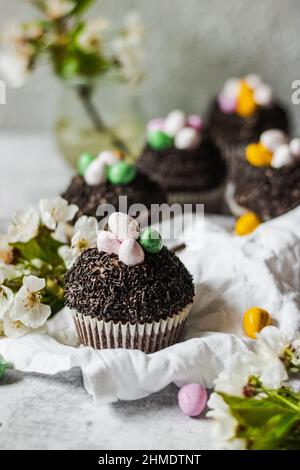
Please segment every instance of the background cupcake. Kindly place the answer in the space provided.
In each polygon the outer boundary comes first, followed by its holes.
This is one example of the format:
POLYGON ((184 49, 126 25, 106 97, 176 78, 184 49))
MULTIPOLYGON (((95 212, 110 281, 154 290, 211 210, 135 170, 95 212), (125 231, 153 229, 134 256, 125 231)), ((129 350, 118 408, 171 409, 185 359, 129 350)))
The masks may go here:
POLYGON ((150 121, 147 127, 146 145, 137 164, 138 168, 150 177, 166 190, 169 203, 205 203, 205 210, 209 212, 217 212, 221 211, 226 173, 226 167, 221 157, 219 150, 212 141, 203 131, 203 123, 201 118, 196 115, 186 116, 181 110, 174 110, 164 119, 160 118, 150 121))
POLYGON ((175 343, 180 339, 184 325, 194 297, 194 287, 191 276, 179 259, 163 245, 159 233, 150 228, 140 232, 138 222, 125 214, 116 213, 110 216, 108 223, 109 231, 99 231, 97 248, 85 251, 66 274, 65 279, 66 284, 65 293, 67 306, 72 310, 82 344, 98 348, 122 348, 139 349, 145 352, 153 352, 175 343))
POLYGON ((96 158, 90 154, 83 154, 78 161, 78 174, 72 179, 71 183, 62 196, 70 203, 74 203, 78 206, 79 210, 76 217, 78 218, 83 215, 94 216, 95 218, 98 206, 105 204, 111 204, 119 211, 119 196, 127 196, 127 207, 137 203, 145 205, 147 209, 151 209, 151 204, 158 204, 166 202, 166 195, 159 185, 140 172, 135 166, 124 161, 123 156, 120 152, 104 151, 99 154, 96 158))
POLYGON ((259 76, 253 74, 242 78, 231 78, 226 81, 221 91, 208 110, 207 121, 209 132, 212 137, 221 149, 229 165, 229 174, 232 175, 235 170, 236 157, 243 156, 246 146, 257 139, 263 131, 270 129, 280 129, 286 132, 289 130, 289 125, 287 113, 275 100, 272 88, 268 84, 264 83, 259 76))
POLYGON ((239 159, 237 163, 237 170, 233 182, 233 199, 229 199, 229 204, 236 216, 239 215, 246 209, 252 211, 262 220, 267 220, 281 215, 294 208, 300 204, 300 139, 296 138, 289 141, 285 133, 279 130, 269 130, 261 134, 259 141, 248 146, 243 159, 239 159))

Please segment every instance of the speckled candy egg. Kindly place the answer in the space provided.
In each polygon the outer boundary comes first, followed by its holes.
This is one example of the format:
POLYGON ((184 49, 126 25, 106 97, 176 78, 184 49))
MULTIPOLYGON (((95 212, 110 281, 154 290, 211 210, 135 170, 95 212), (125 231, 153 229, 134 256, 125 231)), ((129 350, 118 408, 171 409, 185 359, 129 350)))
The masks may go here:
POLYGON ((207 401, 207 393, 205 388, 200 384, 193 383, 195 384, 187 384, 182 386, 178 394, 178 403, 181 410, 186 416, 190 416, 192 417, 199 416, 204 409, 206 405, 207 401))

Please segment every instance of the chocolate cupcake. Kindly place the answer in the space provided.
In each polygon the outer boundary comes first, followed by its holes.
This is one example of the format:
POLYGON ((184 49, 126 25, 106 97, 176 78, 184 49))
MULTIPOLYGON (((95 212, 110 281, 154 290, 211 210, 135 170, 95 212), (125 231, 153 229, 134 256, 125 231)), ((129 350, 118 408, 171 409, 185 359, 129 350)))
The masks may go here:
POLYGON ((203 124, 200 116, 192 115, 187 118, 181 110, 171 112, 165 119, 157 119, 150 121, 147 128, 146 145, 137 164, 138 168, 166 190, 169 203, 194 204, 205 204, 205 210, 209 212, 219 212, 222 207, 225 180, 226 176, 226 167, 221 157, 219 150, 203 130, 203 124))
POLYGON ((149 227, 140 233, 137 221, 124 214, 116 213, 110 216, 108 224, 111 231, 99 231, 97 248, 86 250, 65 275, 65 294, 67 306, 71 309, 79 335, 82 344, 91 346, 97 349, 110 348, 120 348, 139 349, 147 353, 153 352, 171 345, 179 341, 194 297, 194 287, 191 275, 178 258, 163 245, 159 234, 149 227))
POLYGON ((251 144, 247 147, 244 158, 239 160, 237 164, 237 170, 233 182, 233 197, 228 196, 228 203, 235 215, 240 215, 244 212, 249 211, 253 212, 263 221, 279 216, 300 205, 300 138, 292 139, 289 143, 286 134, 279 130, 269 130, 261 134, 259 142, 251 144))
MULTIPOLYGON (((67 189, 61 196, 70 203, 75 204, 80 208, 76 216, 77 219, 83 215, 96 216, 97 208, 101 205, 109 204, 113 206, 118 210, 122 210, 120 206, 120 196, 127 196, 127 208, 135 204, 143 204, 149 212, 152 204, 158 204, 166 202, 166 195, 163 190, 158 184, 152 181, 140 171, 135 166, 124 161, 123 155, 118 152, 105 151, 100 153, 97 158, 89 154, 83 154, 78 161, 78 174, 72 179, 71 183, 67 189)), ((100 214, 96 218, 101 219, 100 214)))
POLYGON ((256 75, 249 75, 242 79, 232 78, 227 80, 218 96, 213 102, 208 110, 207 121, 208 129, 209 133, 220 148, 229 166, 229 176, 234 175, 236 162, 238 157, 243 158, 246 146, 258 139, 261 133, 269 129, 278 129, 288 132, 289 128, 289 123, 286 111, 276 102, 271 87, 265 83, 256 75))

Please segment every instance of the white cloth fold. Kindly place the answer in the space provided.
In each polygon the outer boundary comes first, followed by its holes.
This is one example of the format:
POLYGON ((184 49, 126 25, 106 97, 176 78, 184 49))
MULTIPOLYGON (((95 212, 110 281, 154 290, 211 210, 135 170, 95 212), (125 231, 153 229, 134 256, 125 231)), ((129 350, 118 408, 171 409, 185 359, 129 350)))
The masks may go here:
POLYGON ((286 333, 290 335, 300 328, 300 207, 288 214, 261 225, 252 235, 242 238, 234 236, 228 227, 233 227, 233 220, 220 217, 206 218, 204 236, 201 232, 202 222, 186 230, 183 237, 187 247, 179 255, 193 276, 196 286, 196 297, 188 322, 183 342, 148 356, 142 352, 119 349, 98 351, 85 347, 75 347, 77 339, 71 316, 66 308, 48 323, 48 335, 32 334, 19 339, 0 339, 0 353, 19 370, 53 374, 75 367, 81 367, 86 390, 99 402, 108 402, 123 399, 127 400, 141 398, 161 389, 171 382, 180 384, 197 381, 207 387, 212 387, 213 381, 233 354, 251 346, 254 342, 244 337, 242 322, 244 311, 253 306, 260 306, 269 311, 275 324, 286 333))

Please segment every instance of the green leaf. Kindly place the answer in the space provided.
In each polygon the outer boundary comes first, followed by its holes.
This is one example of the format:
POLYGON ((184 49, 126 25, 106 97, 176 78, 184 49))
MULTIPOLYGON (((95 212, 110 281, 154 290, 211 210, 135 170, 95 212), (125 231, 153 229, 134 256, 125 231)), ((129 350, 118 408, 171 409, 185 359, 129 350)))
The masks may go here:
POLYGON ((0 379, 2 378, 8 365, 5 362, 1 356, 0 357, 0 379))
POLYGON ((261 427, 258 434, 256 435, 256 439, 251 446, 251 450, 272 450, 281 448, 285 437, 289 434, 295 423, 300 421, 300 417, 299 413, 291 411, 285 411, 283 414, 274 416, 270 419, 268 421, 265 426, 261 427))
POLYGON ((26 243, 19 243, 21 242, 10 244, 20 253, 21 257, 29 261, 37 259, 41 260, 52 265, 61 264, 61 259, 58 253, 58 249, 62 244, 54 239, 51 235, 49 230, 42 227, 39 232, 37 237, 31 240, 26 243))
POLYGON ((90 8, 95 1, 96 0, 75 0, 76 7, 75 5, 75 7, 72 11, 73 14, 81 14, 89 8, 90 8))
POLYGON ((37 240, 38 239, 33 239, 26 243, 22 243, 20 242, 11 244, 14 248, 18 250, 22 257, 30 261, 34 259, 43 259, 43 252, 37 240))

